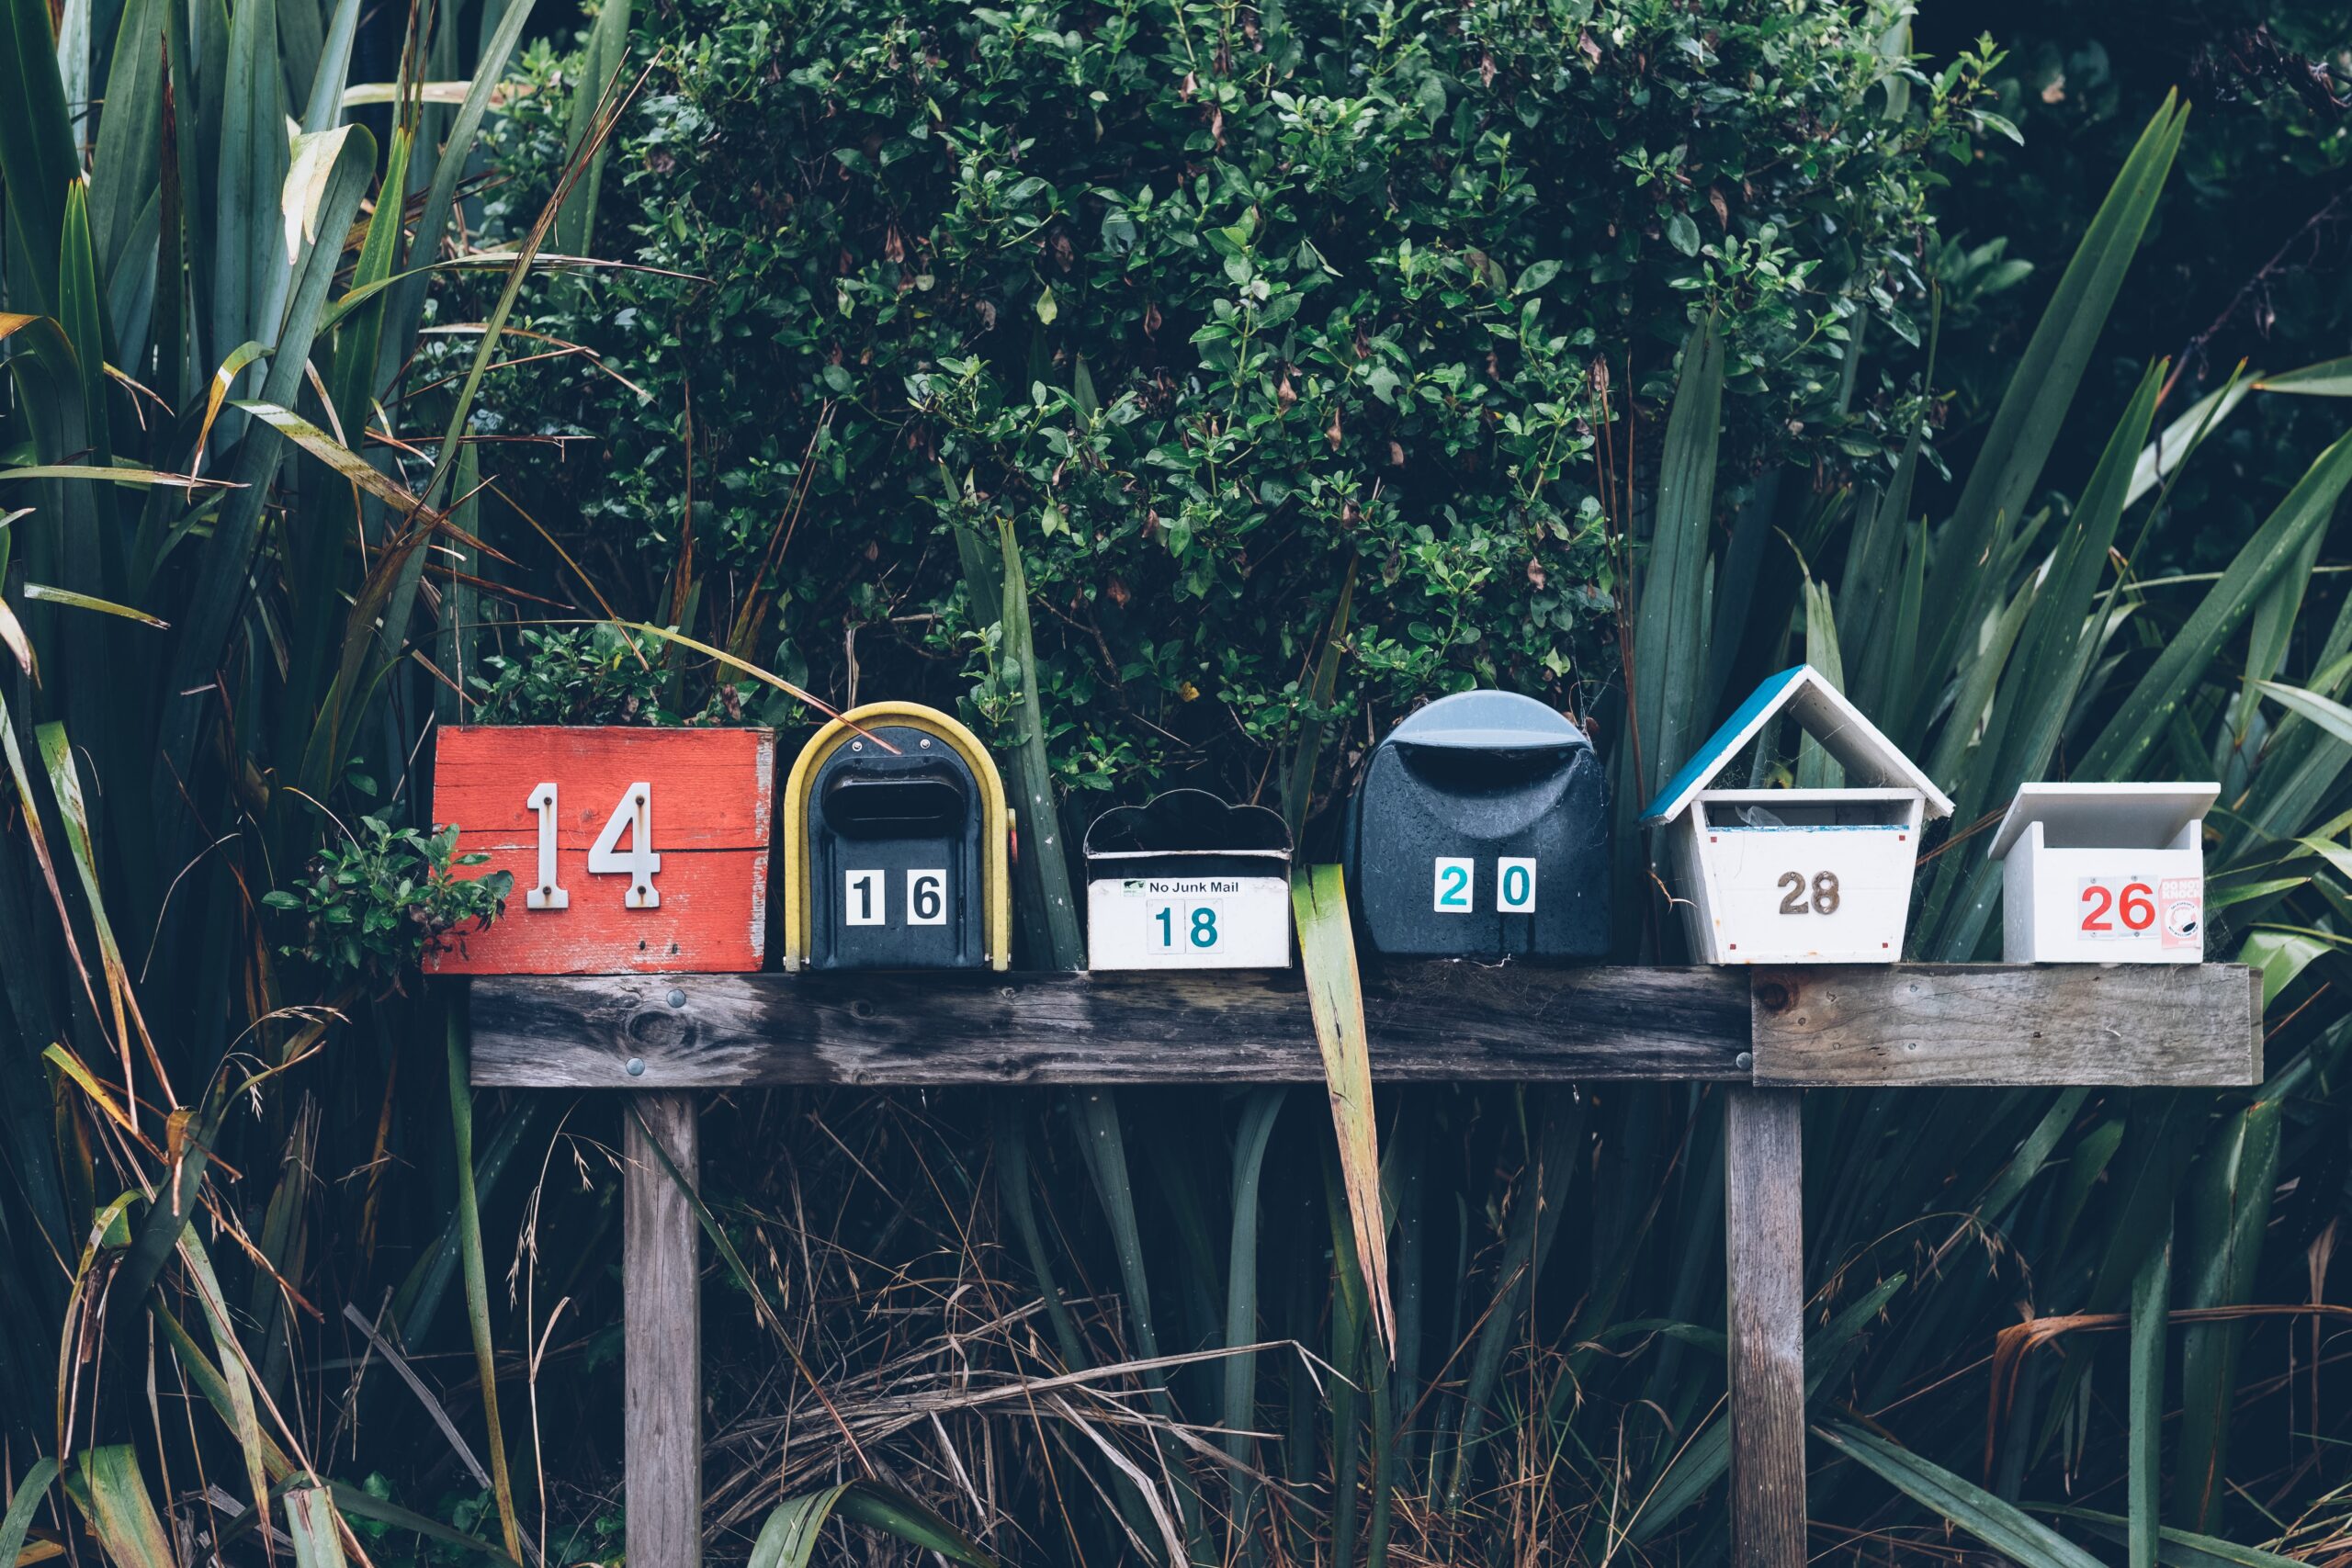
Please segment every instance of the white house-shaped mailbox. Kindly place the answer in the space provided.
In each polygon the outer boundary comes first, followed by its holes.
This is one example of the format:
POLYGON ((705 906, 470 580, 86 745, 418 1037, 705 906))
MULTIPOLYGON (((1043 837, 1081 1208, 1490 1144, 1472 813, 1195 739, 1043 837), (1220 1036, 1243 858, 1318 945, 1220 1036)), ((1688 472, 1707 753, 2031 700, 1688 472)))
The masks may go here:
POLYGON ((1292 840, 1282 815, 1259 806, 1233 805, 1206 791, 1177 788, 1156 796, 1145 806, 1114 808, 1095 819, 1085 840, 1089 910, 1089 967, 1093 970, 1286 968, 1290 964, 1292 840))
POLYGON ((2217 784, 2032 784, 2020 786, 1990 847, 1990 857, 2004 863, 2004 958, 2015 963, 2202 963, 2204 912, 2201 835, 2203 816, 2218 797, 2217 784))
POLYGON ((1895 963, 1901 956, 1923 818, 1949 816, 1951 800, 1816 670, 1804 664, 1775 675, 1759 686, 1651 801, 1642 825, 1664 829, 1665 860, 1694 959, 1710 964, 1895 963), (1843 768, 1848 788, 1712 788, 1714 779, 1785 711, 1843 768))

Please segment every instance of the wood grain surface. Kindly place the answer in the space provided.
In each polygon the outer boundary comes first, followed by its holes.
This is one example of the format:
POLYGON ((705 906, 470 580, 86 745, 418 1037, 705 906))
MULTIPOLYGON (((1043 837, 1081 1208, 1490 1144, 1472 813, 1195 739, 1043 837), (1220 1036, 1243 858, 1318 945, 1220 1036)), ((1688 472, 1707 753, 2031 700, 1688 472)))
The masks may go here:
POLYGON ((1755 1081, 1759 1085, 1837 1087, 2017 1085, 2247 1087, 2261 1079, 2261 985, 2258 974, 2243 964, 1989 965, 1922 964, 1876 968, 1760 968, 1755 971, 1755 1081))
MULTIPOLYGON (((474 1080, 481 1085, 654 1089, 828 1083, 892 1085, 1321 1081, 1323 1073, 1306 997, 1295 973, 1076 975, 898 974, 515 979, 479 982, 472 990, 474 1080)), ((1750 1028, 1747 976, 1730 969, 1490 967, 1442 962, 1365 967, 1365 1009, 1374 1077, 1394 1080, 1742 1079, 1750 1028)))
POLYGON ((633 1097, 624 1118, 623 1241, 626 1524, 627 1562, 656 1568, 699 1568, 701 1544, 701 1409, 698 1221, 679 1180, 698 1181, 698 1111, 695 1095, 679 1093, 633 1097), (658 1138, 667 1164, 648 1140, 658 1138))
POLYGON ((443 975, 755 972, 764 959, 769 829, 773 814, 774 737, 763 729, 529 727, 451 727, 439 732, 433 818, 460 827, 458 852, 485 852, 489 861, 460 874, 513 874, 516 881, 503 917, 486 930, 460 931, 425 962, 426 970, 443 975), (631 910, 623 903, 629 878, 587 871, 590 848, 632 783, 650 784, 659 908, 631 910), (525 898, 537 874, 537 815, 527 803, 537 784, 556 784, 559 880, 571 900, 566 909, 529 909, 525 898))
POLYGON ((1728 1384, 1731 1433, 1732 1558, 1734 1568, 1804 1568, 1807 1561, 1804 1326, 1801 1097, 1797 1091, 1735 1087, 1725 1094, 1725 1202, 1728 1384))
MULTIPOLYGON (((2260 1081, 2260 978, 2243 965, 1934 965, 1698 969, 1498 966, 1438 962, 1367 964, 1363 987, 1374 1077, 1390 1081, 1749 1080, 1762 1086, 1865 1087, 2092 1084, 2241 1087, 2260 1081)), ((662 1089, 827 1083, 888 1085, 1321 1081, 1306 997, 1295 974, 909 975, 878 973, 486 979, 473 987, 474 1081, 486 1086, 662 1089)))

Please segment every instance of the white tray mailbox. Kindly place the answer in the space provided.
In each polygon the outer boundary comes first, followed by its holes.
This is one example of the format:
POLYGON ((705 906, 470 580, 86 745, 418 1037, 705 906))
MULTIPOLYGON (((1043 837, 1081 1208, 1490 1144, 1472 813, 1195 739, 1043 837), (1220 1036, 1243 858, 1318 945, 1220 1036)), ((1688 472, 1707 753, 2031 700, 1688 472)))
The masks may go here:
POLYGON ((1895 963, 1902 955, 1922 818, 1949 816, 1951 801, 1820 673, 1803 664, 1765 681, 1660 792, 1643 817, 1643 826, 1664 829, 1666 861, 1694 960, 1713 964, 1895 963), (1713 779, 1785 710, 1843 768, 1852 788, 1711 788, 1713 779))
POLYGON ((1282 816, 1261 807, 1233 805, 1204 790, 1180 789, 1163 793, 1144 806, 1115 808, 1096 818, 1086 837, 1091 970, 1288 968, 1291 952, 1290 835, 1282 816))
POLYGON ((2004 863, 2004 960, 2015 963, 2202 963, 2204 898, 2201 838, 2203 818, 2219 795, 2217 784, 2035 784, 2021 785, 1991 845, 1990 857, 2004 863))

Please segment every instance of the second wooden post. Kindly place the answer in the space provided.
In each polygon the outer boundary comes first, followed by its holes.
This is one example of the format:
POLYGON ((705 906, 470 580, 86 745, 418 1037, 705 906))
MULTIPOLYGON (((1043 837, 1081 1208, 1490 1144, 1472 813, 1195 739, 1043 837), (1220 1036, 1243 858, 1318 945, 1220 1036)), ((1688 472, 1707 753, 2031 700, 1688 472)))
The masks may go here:
POLYGON ((1725 1192, 1731 1509, 1734 1568, 1804 1568, 1807 1557, 1800 1091, 1733 1087, 1726 1090, 1725 1192))

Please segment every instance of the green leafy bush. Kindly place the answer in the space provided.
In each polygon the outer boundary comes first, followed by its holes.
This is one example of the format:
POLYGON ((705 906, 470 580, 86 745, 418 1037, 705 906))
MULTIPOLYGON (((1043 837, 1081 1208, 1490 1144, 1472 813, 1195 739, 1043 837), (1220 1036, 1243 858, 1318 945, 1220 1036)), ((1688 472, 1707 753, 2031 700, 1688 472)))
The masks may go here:
POLYGON ((519 630, 516 655, 490 654, 481 660, 491 675, 469 677, 469 683, 480 700, 473 716, 488 724, 603 726, 653 725, 676 722, 663 704, 665 674, 640 639, 632 640, 616 626, 602 623, 576 629, 519 630))
POLYGON ((272 890, 262 900, 268 908, 303 918, 302 936, 279 949, 285 955, 299 955, 341 981, 363 981, 372 987, 397 987, 423 958, 462 928, 484 928, 502 914, 514 880, 507 871, 461 878, 456 869, 481 865, 490 858, 482 852, 455 853, 459 830, 454 825, 433 833, 390 826, 379 817, 362 817, 358 831, 319 851, 291 890, 272 890))
MULTIPOLYGON (((1012 518, 1036 603, 1037 677, 1065 784, 1124 788, 1206 762, 1246 792, 1309 714, 1301 667, 1351 559, 1363 575, 1357 657, 1336 718, 1383 721, 1438 691, 1504 682, 1582 711, 1615 677, 1614 603, 1630 479, 1692 318, 1714 312, 1728 343, 1727 452, 1745 476, 1777 463, 1881 464, 1910 404, 1896 378, 1851 385, 1848 352, 1867 316, 1889 344, 1920 336, 1928 193, 1982 129, 1976 54, 1928 77, 1901 52, 1900 6, 1373 5, 869 7, 694 0, 640 13, 639 56, 663 49, 617 151, 598 243, 653 267, 553 295, 536 325, 594 350, 524 367, 495 392, 514 434, 596 436, 605 463, 516 446, 540 519, 601 550, 633 542, 644 599, 688 574, 705 626, 821 692, 958 696, 998 677, 946 525, 1012 518)), ((534 209, 562 144, 560 92, 521 96, 503 130, 512 221, 534 209)), ((546 51, 530 66, 548 84, 568 68, 546 51)))
POLYGON ((718 681, 700 711, 682 719, 673 705, 681 681, 667 661, 672 651, 656 635, 633 635, 616 624, 606 622, 572 629, 516 631, 517 653, 485 655, 480 662, 491 674, 469 676, 468 684, 477 701, 469 716, 480 723, 497 725, 642 726, 741 724, 763 688, 746 682, 718 681))

